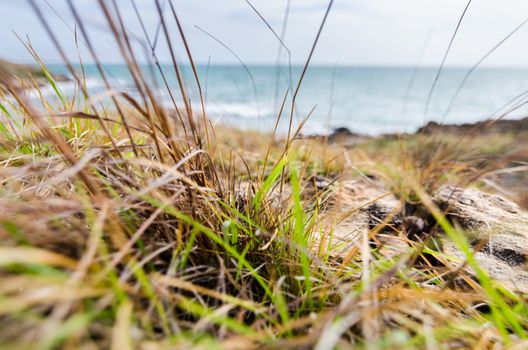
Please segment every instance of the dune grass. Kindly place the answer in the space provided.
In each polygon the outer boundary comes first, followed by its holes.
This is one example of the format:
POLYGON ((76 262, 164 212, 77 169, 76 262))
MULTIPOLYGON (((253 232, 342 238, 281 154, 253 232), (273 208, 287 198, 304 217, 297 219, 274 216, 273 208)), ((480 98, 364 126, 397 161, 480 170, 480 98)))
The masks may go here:
MULTIPOLYGON (((527 310, 524 297, 495 282, 477 263, 463 229, 447 218, 431 197, 446 182, 468 187, 513 158, 501 155, 515 141, 508 136, 498 136, 491 148, 490 138, 463 141, 440 135, 373 140, 350 150, 319 140, 299 138, 294 124, 288 138, 211 126, 204 112, 187 104, 166 110, 160 103, 140 69, 115 14, 106 14, 140 95, 138 99, 119 91, 111 91, 111 97, 99 101, 87 92, 81 73, 71 70, 78 89, 74 97, 61 93, 51 74, 44 74, 55 90, 56 97, 41 97, 38 106, 31 103, 8 75, 0 72, 2 87, 0 136, 0 277, 0 345, 7 349, 133 349, 216 348, 221 349, 284 348, 349 349, 526 348, 527 310), (392 227, 394 236, 401 236, 406 248, 387 256, 375 242, 389 222, 374 225, 351 242, 345 256, 333 249, 335 230, 327 210, 342 189, 339 184, 357 178, 375 179, 405 206, 412 206, 432 216, 436 225, 466 256, 463 261, 434 248, 434 236, 416 239, 406 234, 406 226, 392 227)), ((361 205, 342 203, 350 213, 361 210, 361 205)), ((184 84, 178 92, 186 96, 184 84)))

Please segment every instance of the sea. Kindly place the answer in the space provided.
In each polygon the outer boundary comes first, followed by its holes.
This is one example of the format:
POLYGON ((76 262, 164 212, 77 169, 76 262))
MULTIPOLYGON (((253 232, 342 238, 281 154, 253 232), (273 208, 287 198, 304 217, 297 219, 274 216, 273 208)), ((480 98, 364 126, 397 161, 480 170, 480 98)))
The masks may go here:
MULTIPOLYGON (((278 133, 287 133, 291 116, 293 129, 305 121, 302 131, 304 135, 330 133, 336 128, 346 127, 353 132, 372 135, 413 132, 430 121, 441 123, 469 123, 497 117, 522 118, 528 114, 528 69, 480 68, 444 68, 439 75, 437 67, 310 66, 303 75, 303 66, 248 65, 200 65, 196 67, 199 85, 190 66, 181 66, 183 79, 194 110, 201 113, 200 88, 207 116, 216 124, 222 124, 244 129, 272 131, 279 116, 278 133)), ((171 95, 179 107, 183 106, 173 65, 166 64, 159 67, 146 65, 141 68, 160 101, 169 108, 175 107, 171 95), (165 84, 160 73, 161 69, 166 80, 165 84)), ((138 94, 126 65, 104 65, 104 72, 114 92, 125 91, 133 96, 138 94)), ((83 66, 87 87, 93 95, 104 96, 105 86, 95 65, 83 66)), ((59 88, 66 94, 72 94, 74 90, 71 82, 59 83, 59 88)), ((66 67, 59 65, 50 65, 50 71, 67 75, 66 67)), ((49 86, 45 91, 53 96, 53 91, 49 86)))

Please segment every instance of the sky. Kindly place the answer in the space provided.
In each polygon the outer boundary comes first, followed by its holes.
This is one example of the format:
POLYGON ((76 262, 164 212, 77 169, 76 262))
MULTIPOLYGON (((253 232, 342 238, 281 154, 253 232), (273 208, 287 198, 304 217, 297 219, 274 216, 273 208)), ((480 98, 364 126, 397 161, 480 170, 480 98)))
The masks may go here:
MULTIPOLYGON (((335 0, 314 55, 312 64, 339 65, 434 66, 440 63, 459 18, 467 3, 462 0, 335 0)), ((199 63, 235 64, 239 61, 234 54, 197 28, 201 28, 214 36, 227 46, 246 64, 275 64, 280 43, 273 33, 244 0, 172 0, 183 27, 195 60, 199 63)), ((528 17, 528 0, 472 0, 446 62, 446 66, 471 66, 528 17)), ((0 23, 0 58, 21 62, 31 62, 31 57, 15 34, 24 39, 29 38, 32 45, 46 63, 60 63, 60 57, 27 0, 0 0, 2 19, 0 23)), ((283 42, 291 53, 292 64, 301 64, 306 60, 329 0, 292 0, 283 42)), ((79 51, 85 62, 92 62, 86 43, 78 31, 78 49, 75 42, 76 23, 65 0, 36 0, 68 55, 75 61, 79 51)), ((101 60, 108 63, 121 63, 121 58, 97 0, 73 0, 101 60)), ((484 61, 483 66, 514 67, 528 67, 528 24, 518 31, 484 61)), ((253 4, 279 36, 282 30, 288 0, 251 0, 253 4)), ((144 36, 130 0, 116 0, 129 33, 144 42, 144 36)), ((154 37, 159 20, 154 0, 135 0, 150 37, 154 37)), ((169 27, 172 45, 176 48, 178 58, 183 58, 182 46, 169 7, 165 4, 164 15, 169 27)), ((161 36, 155 52, 161 62, 170 62, 170 55, 165 42, 161 36)), ((136 44, 139 53, 144 52, 140 44, 136 44)), ((287 63, 287 56, 283 53, 282 61, 287 63)), ((158 0, 162 5, 169 0, 158 0)))

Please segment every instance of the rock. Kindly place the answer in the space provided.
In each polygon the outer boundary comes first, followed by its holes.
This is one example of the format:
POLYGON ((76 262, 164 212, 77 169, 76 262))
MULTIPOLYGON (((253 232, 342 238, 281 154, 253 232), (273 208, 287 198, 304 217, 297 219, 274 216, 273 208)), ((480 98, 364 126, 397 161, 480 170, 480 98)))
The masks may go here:
POLYGON ((351 132, 348 128, 344 127, 339 127, 334 129, 331 135, 331 137, 333 136, 337 136, 341 135, 346 136, 357 136, 357 134, 351 132))
MULTIPOLYGON (((440 189, 434 199, 437 204, 448 208, 448 216, 452 221, 456 222, 467 232, 469 241, 472 247, 477 250, 475 257, 480 266, 489 273, 491 277, 501 282, 507 287, 513 290, 528 293, 528 271, 527 267, 528 253, 528 213, 522 209, 515 203, 497 195, 490 194, 473 189, 458 189, 447 186, 440 189)), ((461 259, 465 258, 461 251, 448 239, 444 237, 443 242, 444 252, 461 259)))
POLYGON ((334 129, 332 133, 328 137, 328 142, 330 143, 339 144, 345 147, 350 147, 364 142, 370 139, 368 136, 355 133, 351 131, 345 127, 339 127, 334 129))
POLYGON ((403 225, 408 233, 409 236, 413 235, 415 236, 420 235, 422 231, 423 232, 426 227, 426 223, 425 222, 422 218, 414 216, 407 216, 403 218, 403 225))
POLYGON ((510 119, 506 119, 483 121, 474 123, 456 124, 442 124, 432 121, 417 130, 416 134, 448 133, 458 135, 468 135, 469 132, 476 131, 480 134, 505 133, 506 132, 518 133, 528 130, 528 118, 524 118, 518 120, 510 119))
MULTIPOLYGON (((475 257, 481 268, 488 272, 490 276, 512 290, 528 293, 528 222, 528 213, 513 202, 500 196, 483 192, 473 188, 461 189, 450 186, 443 186, 432 199, 440 208, 447 208, 447 216, 452 222, 465 230, 468 240, 475 252, 475 257)), ((363 237, 381 223, 388 220, 388 225, 382 231, 377 233, 375 240, 383 243, 378 251, 385 256, 396 256, 408 251, 409 246, 398 232, 404 231, 408 233, 407 237, 413 240, 413 234, 418 237, 422 231, 430 232, 427 224, 422 217, 409 213, 403 215, 401 203, 385 189, 374 181, 366 178, 359 180, 335 183, 330 205, 325 210, 327 232, 333 232, 332 243, 328 244, 328 238, 316 242, 331 246, 331 257, 344 258, 354 247, 359 248, 363 237)), ((464 262, 466 257, 456 246, 438 227, 429 233, 435 235, 443 252, 464 262)), ((465 267, 469 274, 474 274, 470 267, 465 267)), ((373 247, 372 240, 369 245, 373 247)))
POLYGON ((330 199, 331 204, 326 207, 324 212, 325 220, 326 232, 333 232, 331 244, 328 244, 327 238, 323 239, 325 246, 330 246, 330 255, 336 258, 342 258, 346 256, 354 246, 359 247, 363 236, 380 223, 390 214, 398 212, 400 203, 389 191, 379 184, 372 180, 365 177, 364 178, 333 184, 334 191, 330 199))
POLYGON ((486 230, 519 232, 519 235, 525 235, 521 233, 528 226, 528 213, 521 209, 517 204, 498 195, 490 194, 471 188, 465 189, 461 189, 450 186, 443 186, 432 199, 441 207, 448 208, 448 214, 450 218, 460 223, 463 228, 470 229, 474 229, 479 231, 486 230))

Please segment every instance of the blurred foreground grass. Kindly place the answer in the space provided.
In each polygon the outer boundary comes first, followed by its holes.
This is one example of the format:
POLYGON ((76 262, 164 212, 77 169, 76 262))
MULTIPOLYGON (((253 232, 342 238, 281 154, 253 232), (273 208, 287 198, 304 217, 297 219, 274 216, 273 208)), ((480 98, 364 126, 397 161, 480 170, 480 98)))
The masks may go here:
POLYGON ((291 128, 288 137, 211 126, 202 111, 193 111, 182 88, 183 108, 166 109, 160 104, 123 44, 124 55, 140 95, 138 99, 123 92, 110 91, 105 100, 88 96, 82 75, 72 72, 77 88, 73 96, 64 95, 42 63, 40 73, 54 89, 55 97, 45 97, 31 72, 17 73, 18 66, 4 65, 1 70, 0 183, 0 345, 6 349, 159 349, 216 348, 220 349, 285 348, 348 349, 527 348, 527 307, 524 293, 502 285, 474 257, 482 248, 435 198, 442 186, 476 187, 484 191, 497 192, 526 206, 525 167, 528 153, 523 132, 454 135, 450 134, 391 136, 369 139, 350 148, 323 138, 301 139, 300 129, 291 128), (396 203, 395 210, 372 222, 378 203, 390 197, 396 203), (455 256, 442 248, 448 240, 460 254, 455 256), (38 101, 30 100, 22 87, 32 87, 38 101), (367 221, 346 221, 361 214, 367 221))

